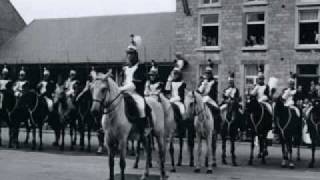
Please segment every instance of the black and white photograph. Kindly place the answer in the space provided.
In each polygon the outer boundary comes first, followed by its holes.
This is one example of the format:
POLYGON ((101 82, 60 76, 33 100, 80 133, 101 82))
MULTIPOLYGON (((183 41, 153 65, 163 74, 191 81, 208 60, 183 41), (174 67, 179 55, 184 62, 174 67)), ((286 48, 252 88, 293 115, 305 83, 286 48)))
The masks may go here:
POLYGON ((0 180, 303 180, 318 180, 320 173, 320 0, 0 0, 0 180))

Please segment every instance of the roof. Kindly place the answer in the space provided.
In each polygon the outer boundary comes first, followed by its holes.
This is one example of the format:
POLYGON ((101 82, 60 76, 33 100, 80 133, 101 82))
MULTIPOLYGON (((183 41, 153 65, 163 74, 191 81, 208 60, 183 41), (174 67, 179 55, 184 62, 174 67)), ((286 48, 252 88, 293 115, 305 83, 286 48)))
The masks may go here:
POLYGON ((139 50, 141 60, 147 60, 154 59, 163 61, 163 59, 171 59, 173 53, 175 30, 175 12, 164 13, 144 14, 90 17, 76 18, 48 19, 35 20, 15 37, 3 45, 0 49, 0 63, 5 63, 12 64, 17 63, 30 64, 39 63, 43 64, 52 63, 78 63, 95 62, 99 63, 106 62, 123 62, 125 55, 125 50, 130 42, 129 34, 141 35, 143 41, 143 46, 139 50))

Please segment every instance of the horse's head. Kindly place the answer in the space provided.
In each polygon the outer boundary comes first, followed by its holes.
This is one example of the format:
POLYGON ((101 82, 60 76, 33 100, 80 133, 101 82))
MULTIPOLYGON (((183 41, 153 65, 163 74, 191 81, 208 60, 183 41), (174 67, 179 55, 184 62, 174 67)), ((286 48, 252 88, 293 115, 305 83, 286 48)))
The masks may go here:
POLYGON ((191 118, 199 114, 199 112, 201 108, 201 103, 202 103, 201 99, 201 95, 194 91, 191 91, 186 94, 184 102, 186 108, 186 112, 187 118, 191 118))
POLYGON ((98 73, 95 78, 92 82, 90 88, 92 95, 92 100, 91 111, 93 115, 98 115, 104 107, 106 105, 106 101, 107 101, 110 95, 110 82, 109 84, 110 73, 105 74, 101 73, 98 73))
POLYGON ((259 104, 256 96, 254 95, 249 95, 246 100, 246 109, 249 113, 253 111, 257 108, 259 104))
POLYGON ((53 100, 54 104, 58 104, 60 102, 64 102, 66 99, 65 89, 64 85, 58 84, 56 84, 56 86, 53 96, 53 100))

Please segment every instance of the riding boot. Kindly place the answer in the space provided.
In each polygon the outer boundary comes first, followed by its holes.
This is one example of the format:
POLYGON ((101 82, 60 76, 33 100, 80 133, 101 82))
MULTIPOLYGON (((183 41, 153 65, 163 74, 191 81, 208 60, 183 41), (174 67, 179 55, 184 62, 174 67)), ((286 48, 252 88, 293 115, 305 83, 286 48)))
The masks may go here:
POLYGON ((144 118, 142 118, 145 125, 145 134, 146 136, 150 134, 154 126, 152 119, 152 116, 150 107, 147 104, 146 107, 145 111, 146 117, 144 118))

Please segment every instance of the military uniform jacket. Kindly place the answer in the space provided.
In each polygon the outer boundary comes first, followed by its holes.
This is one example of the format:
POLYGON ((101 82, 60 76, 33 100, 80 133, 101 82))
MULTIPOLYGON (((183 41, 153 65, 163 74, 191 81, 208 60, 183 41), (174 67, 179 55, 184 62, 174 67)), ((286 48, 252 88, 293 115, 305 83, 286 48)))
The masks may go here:
POLYGON ((136 65, 129 67, 131 66, 126 66, 122 69, 124 69, 123 76, 124 74, 124 82, 123 84, 124 86, 130 83, 133 83, 135 87, 135 90, 139 95, 144 96, 145 85, 146 81, 146 69, 144 65, 142 64, 137 63, 136 65))
POLYGON ((0 91, 3 91, 8 89, 9 87, 8 86, 13 82, 11 80, 7 79, 1 79, 0 82, 0 91))
POLYGON ((240 99, 240 92, 238 88, 234 87, 230 87, 226 88, 223 92, 223 99, 226 100, 231 98, 234 99, 238 99, 236 100, 240 99))
POLYGON ((165 90, 168 91, 169 91, 171 95, 171 101, 179 101, 183 103, 184 101, 185 93, 186 83, 182 81, 172 81, 170 86, 166 86, 169 87, 165 90))
POLYGON ((52 81, 47 81, 43 80, 40 82, 39 83, 37 87, 37 91, 38 89, 39 94, 44 96, 51 97, 51 96, 54 91, 54 82, 52 81))
POLYGON ((296 97, 296 93, 297 93, 296 89, 287 88, 285 89, 284 90, 282 96, 282 97, 285 101, 285 105, 287 106, 291 106, 295 104, 296 97))
POLYGON ((256 84, 254 88, 251 92, 252 95, 256 95, 258 100, 259 101, 263 99, 263 97, 267 97, 267 99, 271 99, 269 98, 270 90, 270 89, 268 85, 266 84, 261 85, 257 84, 256 84))
POLYGON ((147 96, 148 95, 156 95, 162 92, 163 90, 163 83, 158 81, 156 82, 147 81, 145 86, 145 90, 144 94, 147 96))
POLYGON ((212 100, 216 101, 217 99, 217 85, 214 79, 210 79, 212 80, 205 80, 203 81, 198 89, 199 92, 204 96, 209 96, 212 100))

